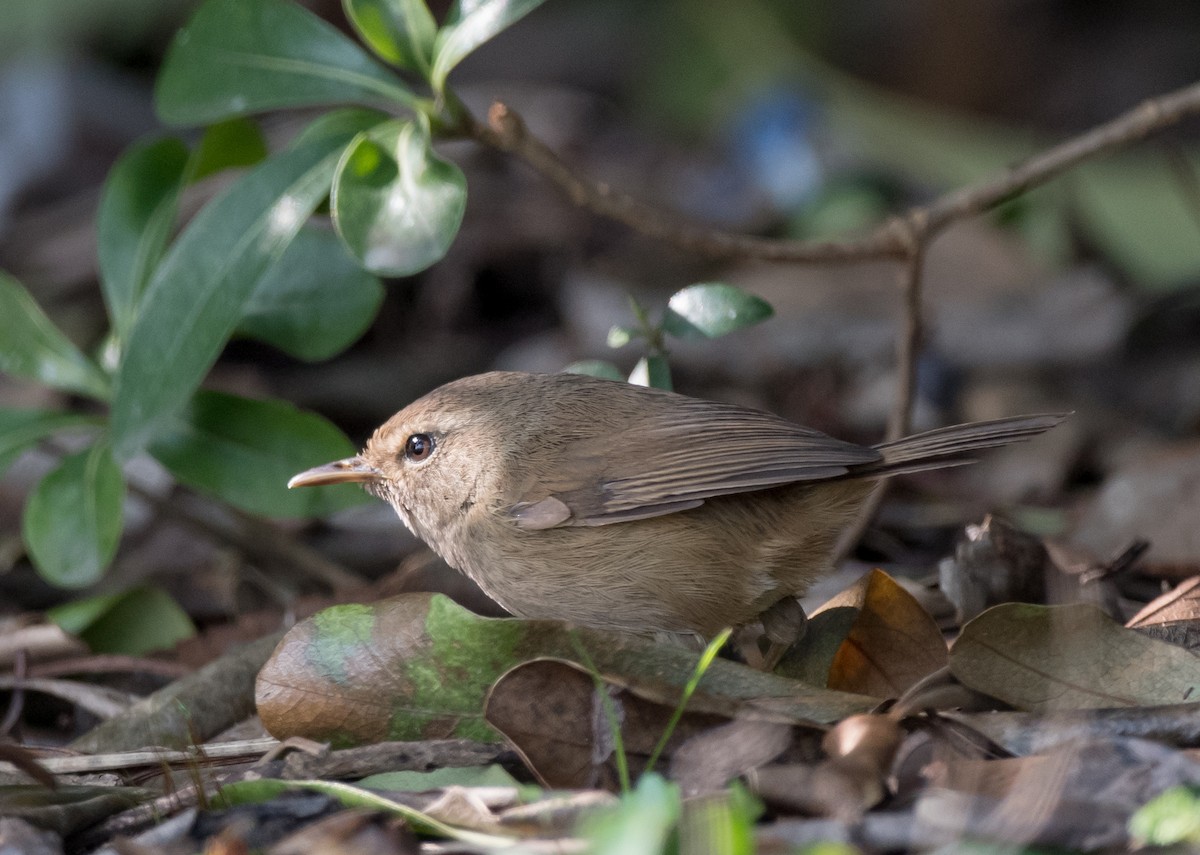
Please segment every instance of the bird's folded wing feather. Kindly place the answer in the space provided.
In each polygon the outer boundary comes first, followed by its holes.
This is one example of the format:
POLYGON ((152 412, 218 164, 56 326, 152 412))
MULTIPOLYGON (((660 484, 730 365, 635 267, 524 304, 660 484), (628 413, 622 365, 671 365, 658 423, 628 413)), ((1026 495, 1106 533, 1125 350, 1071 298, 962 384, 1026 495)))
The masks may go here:
POLYGON ((689 400, 681 404, 677 399, 671 406, 640 413, 635 424, 628 425, 619 439, 611 435, 582 435, 566 440, 554 483, 542 483, 512 511, 520 523, 534 529, 560 525, 601 525, 652 517, 696 507, 707 498, 802 481, 826 479, 846 474, 848 467, 880 460, 879 451, 836 439, 769 414, 707 401, 689 400))

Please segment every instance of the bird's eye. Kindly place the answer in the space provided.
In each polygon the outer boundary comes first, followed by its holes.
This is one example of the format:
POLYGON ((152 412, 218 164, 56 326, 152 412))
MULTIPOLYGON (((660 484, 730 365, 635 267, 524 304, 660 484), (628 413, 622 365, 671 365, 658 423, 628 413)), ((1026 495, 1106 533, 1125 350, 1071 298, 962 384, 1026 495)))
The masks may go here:
POLYGON ((405 456, 409 461, 418 462, 426 460, 432 453, 435 447, 434 439, 429 434, 411 434, 405 442, 405 456))

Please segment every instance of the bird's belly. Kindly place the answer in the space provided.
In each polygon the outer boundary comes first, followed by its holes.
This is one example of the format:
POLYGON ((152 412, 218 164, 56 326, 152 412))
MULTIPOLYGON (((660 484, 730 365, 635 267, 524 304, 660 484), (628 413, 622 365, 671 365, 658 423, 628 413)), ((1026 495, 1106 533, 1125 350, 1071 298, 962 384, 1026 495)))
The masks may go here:
POLYGON ((816 515, 808 507, 813 488, 793 486, 748 495, 711 499, 697 509, 647 519, 596 527, 564 527, 520 532, 519 537, 488 537, 488 526, 509 523, 494 521, 472 532, 471 541, 480 547, 450 562, 466 572, 495 600, 518 617, 566 620, 584 626, 639 632, 694 632, 709 637, 724 627, 745 624, 783 597, 802 593, 812 581, 828 573, 830 556, 840 532, 857 507, 860 490, 846 492, 847 502, 824 502, 816 515))

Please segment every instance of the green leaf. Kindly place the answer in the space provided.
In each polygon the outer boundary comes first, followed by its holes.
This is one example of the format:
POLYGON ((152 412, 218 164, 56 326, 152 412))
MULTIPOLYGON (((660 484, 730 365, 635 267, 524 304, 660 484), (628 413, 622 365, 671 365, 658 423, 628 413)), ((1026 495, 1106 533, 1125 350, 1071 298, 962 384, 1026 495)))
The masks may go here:
POLYGON ((434 45, 434 58, 430 81, 436 93, 442 91, 449 72, 463 59, 478 47, 541 5, 544 0, 455 0, 434 45))
POLYGON ((450 786, 471 787, 506 787, 517 788, 522 786, 513 776, 500 765, 490 765, 483 767, 445 767, 429 771, 403 770, 377 773, 358 780, 355 785, 367 789, 394 791, 422 792, 450 786))
POLYGON ((609 331, 607 335, 606 342, 608 347, 614 349, 618 349, 630 343, 634 337, 640 334, 638 330, 628 327, 618 325, 614 325, 609 331))
POLYGON ((774 311, 764 300, 722 283, 702 283, 689 286, 675 293, 670 299, 661 326, 664 331, 679 338, 716 338, 742 328, 756 324, 772 316, 774 311))
POLYGON ((362 269, 350 256, 342 242, 332 232, 306 227, 300 232, 279 261, 269 269, 247 304, 238 330, 239 334, 265 341, 299 359, 311 361, 328 359, 349 346, 365 331, 375 316, 384 296, 383 286, 378 279, 362 269))
POLYGON ((62 605, 48 611, 46 616, 65 631, 82 638, 94 652, 130 655, 141 655, 170 647, 179 641, 195 635, 195 628, 190 619, 170 595, 156 587, 142 586, 125 592, 87 598, 62 605))
POLYGON ((414 106, 418 100, 398 77, 369 57, 360 47, 329 24, 297 4, 283 0, 209 0, 199 7, 187 25, 177 34, 168 51, 156 86, 156 105, 160 118, 168 124, 203 124, 236 116, 279 108, 354 103, 414 106))
POLYGON ((374 109, 348 107, 324 114, 314 120, 295 137, 291 147, 298 148, 306 144, 332 141, 340 145, 344 145, 361 132, 388 120, 390 115, 374 109))
POLYGON ((646 386, 671 391, 673 387, 669 365, 665 357, 656 355, 644 357, 637 363, 628 378, 628 382, 635 385, 646 386))
POLYGON ((258 125, 253 120, 238 117, 216 123, 206 128, 191 164, 189 180, 193 182, 226 169, 250 167, 264 160, 269 153, 266 141, 258 125))
POLYGON ((617 366, 604 360, 582 360, 570 364, 562 369, 562 373, 578 374, 625 382, 625 377, 617 366))
POLYGON ((27 500, 22 522, 23 536, 31 557, 40 574, 50 583, 63 587, 84 587, 98 580, 115 553, 122 528, 123 478, 106 445, 99 443, 90 449, 67 457, 36 486, 27 500))
POLYGON ((45 437, 64 429, 99 424, 99 419, 85 415, 36 410, 21 410, 0 408, 0 474, 2 474, 18 455, 45 437))
POLYGON ((167 432, 150 446, 151 453, 185 484, 218 497, 248 512, 277 517, 318 516, 365 501, 365 494, 353 485, 315 490, 287 490, 287 480, 298 471, 320 463, 351 456, 357 451, 338 429, 319 416, 299 410, 282 401, 249 399, 217 392, 200 391, 167 432))
POLYGON ((1136 811, 1129 820, 1129 833, 1138 847, 1165 847, 1183 844, 1200 845, 1200 789, 1188 786, 1175 786, 1164 791, 1136 811))
POLYGON ((105 182, 97 214, 96 226, 101 286, 116 339, 120 341, 132 325, 145 287, 161 258, 177 214, 179 194, 184 183, 189 159, 188 147, 178 138, 165 138, 136 145, 124 154, 110 171, 105 182))
POLYGON ((429 71, 437 25, 424 0, 343 0, 343 7, 346 15, 359 35, 378 56, 395 65, 427 75, 429 71))
POLYGON ((330 135, 273 156, 209 203, 191 222, 160 265, 146 293, 117 374, 112 415, 112 429, 116 454, 124 460, 138 451, 191 396, 241 319, 244 308, 272 264, 279 258, 328 189, 341 144, 338 137, 330 135))
POLYGON ((458 231, 466 205, 466 180, 459 167, 438 157, 431 149, 428 128, 421 122, 391 120, 359 135, 346 149, 334 178, 331 205, 336 228, 353 253, 373 272, 397 276, 417 273, 443 258, 458 231))
POLYGON ((395 801, 373 791, 346 782, 318 780, 281 780, 262 778, 253 780, 243 780, 221 786, 217 797, 222 806, 253 804, 276 800, 280 795, 302 789, 318 792, 330 797, 345 807, 374 812, 381 812, 403 819, 407 825, 419 833, 439 836, 465 843, 471 848, 489 852, 513 847, 513 837, 487 834, 446 824, 400 801, 395 801))
POLYGON ((658 855, 669 850, 668 841, 680 818, 682 801, 678 785, 666 781, 659 775, 652 773, 641 776, 634 791, 624 794, 617 806, 588 818, 582 825, 582 835, 589 843, 587 851, 596 855, 658 855))
POLYGON ((1180 152, 1178 165, 1174 168, 1157 152, 1147 155, 1146 150, 1135 150, 1083 165, 1066 176, 1075 210, 1071 221, 1081 234, 1128 274, 1134 284, 1148 290, 1174 290, 1194 279, 1200 269, 1200 236, 1195 218, 1195 204, 1180 178, 1179 169, 1185 169, 1194 177, 1200 169, 1200 156, 1194 151, 1180 152))
POLYGON ((62 390, 78 393, 105 400, 109 394, 109 380, 94 363, 86 357, 59 331, 17 280, 0 271, 0 371, 24 378, 31 379, 62 390))

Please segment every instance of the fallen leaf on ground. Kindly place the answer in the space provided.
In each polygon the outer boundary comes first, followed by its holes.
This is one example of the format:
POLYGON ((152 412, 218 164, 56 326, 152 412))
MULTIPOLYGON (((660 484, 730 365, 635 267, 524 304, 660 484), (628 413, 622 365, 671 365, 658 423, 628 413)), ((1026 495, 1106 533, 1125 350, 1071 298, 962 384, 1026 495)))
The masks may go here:
POLYGON ((908 592, 883 571, 873 570, 847 589, 830 600, 813 614, 806 635, 781 664, 777 672, 810 679, 818 679, 828 655, 827 678, 819 682, 831 689, 883 698, 897 697, 925 676, 945 666, 947 659, 946 644, 933 619, 908 592), (835 648, 831 640, 840 639, 835 648))
POLYGON ((955 677, 968 686, 1022 709, 1031 711, 1169 704, 1198 699, 1196 691, 1200 686, 1200 658, 1180 648, 1124 628, 1091 605, 1043 606, 1020 604, 996 605, 966 625, 950 651, 950 668, 955 677))
MULTIPOLYGON (((257 707, 265 728, 276 737, 303 736, 341 746, 388 739, 411 740, 454 737, 494 741, 498 737, 483 719, 484 699, 491 685, 512 667, 532 659, 551 657, 577 662, 648 699, 674 705, 694 670, 700 654, 676 644, 658 643, 626 635, 572 628, 559 622, 477 617, 440 595, 408 594, 370 605, 338 606, 322 612, 291 629, 257 677, 257 707)), ((873 706, 873 699, 813 687, 717 658, 706 671, 698 689, 721 708, 705 710, 696 699, 696 711, 724 711, 743 703, 766 707, 791 719, 828 723, 873 706)))
POLYGON ((1194 653, 1200 650, 1200 577, 1191 577, 1147 604, 1125 623, 1128 628, 1135 629, 1149 636, 1184 648, 1194 653))

